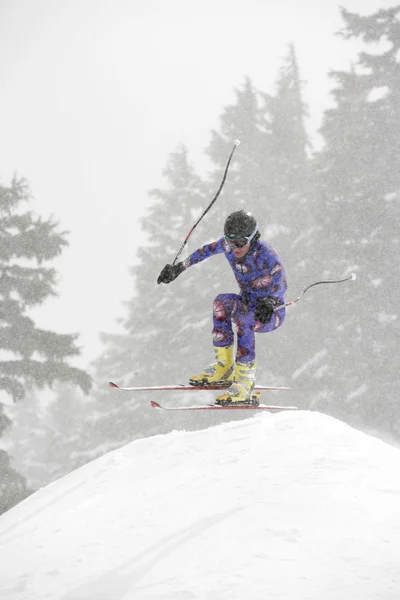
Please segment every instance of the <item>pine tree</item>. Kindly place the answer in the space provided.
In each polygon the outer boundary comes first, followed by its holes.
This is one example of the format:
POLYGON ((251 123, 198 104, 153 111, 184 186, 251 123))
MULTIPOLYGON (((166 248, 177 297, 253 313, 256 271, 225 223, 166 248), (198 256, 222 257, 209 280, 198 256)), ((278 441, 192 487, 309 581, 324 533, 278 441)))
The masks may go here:
MULTIPOLYGON (((263 94, 265 130, 269 137, 271 150, 268 157, 270 178, 268 184, 269 188, 268 205, 272 218, 266 233, 278 248, 284 263, 288 281, 288 301, 298 296, 301 290, 307 285, 321 277, 321 267, 315 247, 319 228, 317 204, 319 200, 315 193, 311 164, 312 145, 306 129, 308 108, 303 99, 303 83, 301 76, 294 45, 290 44, 278 74, 275 94, 263 94)), ((274 341, 266 336, 261 340, 266 349, 264 354, 266 366, 270 356, 284 383, 288 383, 288 378, 293 378, 293 387, 298 387, 297 375, 305 363, 314 353, 315 342, 319 337, 319 331, 313 327, 313 313, 319 305, 319 297, 310 295, 299 305, 288 309, 285 323, 278 333, 277 348, 274 341)), ((301 397, 296 401, 301 406, 301 397)))
MULTIPOLYGON (((253 212, 259 221, 262 237, 274 245, 282 259, 288 276, 289 291, 302 285, 311 259, 315 226, 313 214, 313 196, 307 154, 310 144, 305 127, 307 109, 302 98, 302 84, 294 48, 290 46, 288 54, 279 72, 275 94, 266 94, 256 90, 247 77, 241 89, 236 90, 236 105, 226 107, 221 115, 219 132, 213 131, 208 153, 214 164, 220 165, 222 157, 235 137, 243 141, 236 155, 233 172, 227 182, 219 209, 218 225, 220 232, 226 217, 232 211, 244 208, 253 212)), ((301 317, 288 315, 285 325, 274 334, 257 336, 257 360, 259 367, 259 376, 279 383, 286 381, 296 369, 298 355, 297 348, 299 335, 304 342, 304 337, 301 333, 302 323, 307 323, 307 312, 304 308, 301 317)))
POLYGON ((82 465, 92 458, 87 440, 85 424, 92 414, 95 407, 94 399, 77 389, 65 384, 54 384, 55 396, 43 403, 38 393, 30 393, 22 403, 8 409, 13 425, 5 434, 4 439, 9 453, 12 457, 14 466, 28 481, 30 488, 36 490, 61 477, 82 465))
POLYGON ((25 478, 12 468, 8 454, 4 450, 0 449, 0 515, 7 511, 13 506, 20 502, 33 492, 28 487, 25 478))
MULTIPOLYGON (((171 155, 164 173, 167 184, 167 189, 155 189, 150 192, 153 202, 146 217, 142 219, 143 230, 149 234, 149 246, 138 249, 139 265, 131 270, 135 279, 137 292, 129 305, 129 315, 124 324, 127 334, 127 342, 132 354, 127 357, 125 353, 121 354, 122 363, 117 372, 126 380, 132 382, 133 377, 139 384, 157 380, 162 375, 175 379, 180 377, 180 357, 184 358, 192 335, 191 324, 199 313, 196 309, 201 301, 202 294, 194 299, 190 293, 191 282, 188 277, 182 276, 169 286, 162 285, 158 286, 156 282, 160 271, 166 263, 172 263, 188 231, 206 206, 205 187, 189 162, 187 149, 183 147, 171 155), (143 362, 140 357, 151 347, 151 360, 143 362), (171 366, 171 355, 175 356, 175 364, 171 366)), ((190 240, 191 247, 185 249, 178 259, 182 261, 198 241, 197 231, 190 240)))
POLYGON ((271 166, 268 170, 272 172, 272 195, 283 198, 288 212, 293 213, 293 203, 299 200, 306 191, 306 184, 308 177, 308 161, 307 154, 311 147, 305 127, 305 122, 308 115, 308 110, 302 98, 302 83, 294 46, 291 44, 286 58, 281 66, 276 86, 276 93, 272 95, 262 94, 265 104, 265 129, 270 134, 271 144, 271 154, 268 160, 271 166))
POLYGON ((336 85, 334 92, 336 106, 326 113, 322 129, 325 146, 318 159, 319 189, 325 200, 321 216, 324 225, 319 245, 328 263, 327 275, 341 275, 354 269, 360 276, 351 289, 335 290, 337 323, 327 330, 320 322, 321 332, 326 333, 330 357, 325 369, 327 385, 318 399, 321 406, 356 422, 400 431, 400 412, 397 407, 399 388, 398 368, 395 360, 399 328, 397 293, 394 284, 400 276, 396 250, 399 246, 400 132, 400 71, 399 56, 400 36, 399 7, 364 17, 342 10, 345 25, 341 34, 345 39, 356 38, 373 45, 372 52, 360 52, 358 59, 348 72, 332 72, 336 85), (382 407, 382 395, 386 401, 382 407))
MULTIPOLYGON (((265 210, 266 196, 260 189, 270 186, 265 148, 272 146, 272 133, 266 131, 266 110, 260 95, 247 77, 243 86, 236 91, 236 103, 223 111, 220 121, 220 130, 211 132, 211 143, 207 151, 215 167, 207 182, 198 177, 189 162, 187 148, 181 148, 170 156, 164 173, 165 187, 151 191, 152 203, 141 225, 149 236, 147 244, 138 250, 139 263, 132 271, 136 292, 126 305, 127 317, 121 322, 125 333, 102 336, 106 348, 96 363, 96 379, 103 384, 96 394, 97 404, 89 424, 92 444, 101 453, 104 444, 121 444, 136 437, 143 437, 181 427, 194 429, 210 425, 207 415, 174 415, 173 423, 149 407, 149 394, 124 395, 112 390, 105 392, 105 374, 124 385, 131 385, 185 382, 192 373, 198 372, 213 359, 212 330, 212 303, 218 293, 237 290, 237 282, 222 255, 190 268, 171 284, 157 286, 156 280, 164 264, 172 261, 191 227, 208 205, 219 187, 224 169, 235 139, 240 139, 242 143, 234 155, 225 185, 217 202, 195 230, 181 256, 181 260, 202 245, 219 239, 223 234, 223 224, 228 213, 241 207, 250 208, 261 215, 265 210)), ((283 152, 282 168, 289 175, 296 170, 303 183, 304 174, 297 164, 289 165, 283 152)), ((271 202, 279 223, 279 202, 288 199, 283 191, 279 197, 274 197, 271 202)), ((193 393, 185 398, 181 393, 175 396, 177 402, 193 402, 193 393)), ((214 414, 213 423, 220 422, 228 417, 214 414)), ((305 208, 294 202, 301 214, 305 208)), ((171 392, 167 400, 175 399, 171 392)), ((304 190, 301 183, 299 198, 304 190)), ((274 161, 271 172, 277 167, 274 161)), ((293 104, 288 103, 289 113, 293 104)))
POLYGON ((246 77, 242 87, 235 89, 235 103, 224 108, 219 118, 219 129, 211 131, 211 140, 207 149, 207 153, 215 167, 210 178, 210 186, 215 188, 220 177, 220 172, 232 147, 234 140, 239 139, 241 144, 234 157, 226 183, 218 205, 218 219, 214 220, 215 235, 221 235, 224 221, 230 212, 244 208, 255 213, 258 206, 262 206, 266 193, 266 185, 270 179, 268 167, 264 158, 266 154, 270 155, 270 149, 266 150, 269 144, 269 139, 263 130, 264 121, 259 94, 250 79, 246 77))
MULTIPOLYGON (((158 275, 166 263, 172 263, 189 230, 211 200, 205 196, 206 187, 189 162, 187 148, 181 147, 169 157, 164 173, 166 185, 164 189, 155 189, 150 192, 152 203, 142 222, 143 230, 148 233, 148 245, 139 248, 137 252, 139 263, 131 270, 135 283, 135 295, 126 303, 127 315, 123 322, 124 333, 116 335, 105 334, 103 338, 106 348, 96 363, 99 382, 104 378, 104 373, 127 385, 156 384, 162 382, 184 382, 190 373, 185 371, 187 367, 197 369, 201 360, 199 350, 207 337, 201 324, 209 315, 211 302, 206 287, 207 276, 192 269, 186 272, 170 285, 157 285, 158 275), (196 294, 191 288, 196 285, 196 294), (196 341, 194 345, 194 330, 196 341)), ((170 426, 152 409, 148 408, 149 397, 146 393, 136 394, 134 398, 123 397, 114 391, 103 392, 99 389, 97 411, 93 424, 93 433, 98 444, 103 440, 123 441, 164 431, 170 426)), ((193 234, 190 244, 180 256, 180 260, 203 243, 193 234)))
MULTIPOLYGON (((61 253, 66 244, 65 233, 57 231, 57 224, 50 219, 45 220, 24 209, 24 204, 30 200, 30 193, 26 181, 15 178, 10 186, 0 186, 0 346, 2 353, 0 364, 0 390, 9 395, 14 402, 23 400, 27 390, 34 386, 39 389, 51 384, 56 380, 68 382, 78 385, 86 392, 90 389, 90 377, 84 372, 67 364, 64 360, 80 353, 75 344, 76 335, 59 334, 38 328, 29 314, 29 309, 42 304, 47 297, 55 295, 56 271, 46 264, 61 253)), ((19 497, 25 493, 21 488, 21 478, 10 468, 8 460, 3 456, 0 473, 8 482, 8 486, 14 485, 18 492, 3 497, 2 504, 4 509, 11 497, 19 497)), ((0 403, 0 434, 4 433, 5 427, 10 424, 0 403)))
POLYGON ((86 391, 90 389, 90 379, 87 374, 66 364, 65 359, 80 353, 75 343, 77 335, 63 335, 37 328, 27 313, 30 308, 42 304, 47 297, 55 294, 56 270, 43 264, 58 256, 66 245, 65 233, 59 233, 56 228, 57 224, 50 219, 46 220, 36 216, 31 212, 21 210, 21 205, 29 200, 29 191, 24 181, 14 179, 10 187, 0 186, 0 316, 2 323, 0 334, 0 348, 10 357, 0 361, 0 388, 8 393, 15 402, 24 398, 27 385, 41 387, 52 384, 55 380, 66 381, 76 384, 86 391))

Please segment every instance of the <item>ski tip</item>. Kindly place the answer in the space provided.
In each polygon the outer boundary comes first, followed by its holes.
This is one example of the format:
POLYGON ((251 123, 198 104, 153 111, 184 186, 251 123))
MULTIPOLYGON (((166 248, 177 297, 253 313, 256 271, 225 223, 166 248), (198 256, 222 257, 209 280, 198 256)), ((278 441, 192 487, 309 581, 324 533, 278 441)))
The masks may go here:
POLYGON ((241 144, 239 143, 241 143, 239 139, 237 139, 234 141, 234 145, 237 146, 241 144))
POLYGON ((109 387, 113 388, 117 388, 118 390, 119 386, 118 385, 110 381, 109 383, 109 387))
POLYGON ((161 405, 158 403, 154 401, 151 401, 151 406, 155 408, 161 408, 161 405))
POLYGON ((353 281, 357 279, 357 277, 356 273, 352 272, 351 275, 351 280, 353 280, 353 281))

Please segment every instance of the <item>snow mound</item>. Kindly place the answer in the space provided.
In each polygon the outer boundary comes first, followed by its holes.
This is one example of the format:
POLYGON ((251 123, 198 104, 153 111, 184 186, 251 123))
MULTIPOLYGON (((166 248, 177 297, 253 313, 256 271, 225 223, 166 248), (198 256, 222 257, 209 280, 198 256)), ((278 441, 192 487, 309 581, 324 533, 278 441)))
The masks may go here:
POLYGON ((272 599, 299 600, 398 600, 400 596, 400 451, 333 418, 316 413, 301 411, 274 415, 260 413, 247 420, 225 424, 196 432, 175 432, 133 442, 98 459, 46 487, 0 517, 0 600, 217 600, 272 599))

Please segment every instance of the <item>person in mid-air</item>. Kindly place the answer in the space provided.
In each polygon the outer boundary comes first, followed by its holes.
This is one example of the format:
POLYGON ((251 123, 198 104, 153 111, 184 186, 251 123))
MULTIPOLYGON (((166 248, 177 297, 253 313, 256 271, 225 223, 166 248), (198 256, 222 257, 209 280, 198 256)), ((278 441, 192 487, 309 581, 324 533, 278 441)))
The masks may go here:
POLYGON ((233 271, 240 289, 240 294, 228 293, 219 294, 215 299, 213 305, 213 342, 216 360, 205 368, 201 373, 190 378, 190 384, 194 386, 206 386, 231 385, 227 390, 216 398, 216 404, 224 405, 233 404, 251 404, 256 372, 255 353, 255 332, 260 333, 275 331, 283 322, 285 317, 284 297, 287 287, 286 278, 282 263, 274 249, 267 243, 260 239, 260 234, 255 217, 249 211, 239 210, 229 215, 224 226, 224 236, 217 241, 203 246, 190 255, 187 259, 174 265, 168 264, 163 268, 156 283, 170 283, 189 267, 217 254, 224 253, 233 271), (237 327, 237 349, 234 353, 234 334, 232 323, 237 327))

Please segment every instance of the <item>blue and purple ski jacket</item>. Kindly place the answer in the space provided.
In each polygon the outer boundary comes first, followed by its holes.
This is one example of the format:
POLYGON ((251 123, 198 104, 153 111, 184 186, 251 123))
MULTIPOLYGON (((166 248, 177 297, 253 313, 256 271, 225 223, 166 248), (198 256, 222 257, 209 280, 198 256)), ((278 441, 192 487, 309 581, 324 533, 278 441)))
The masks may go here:
POLYGON ((240 294, 245 302, 249 304, 251 309, 255 309, 257 299, 264 296, 270 296, 276 298, 279 304, 284 303, 284 297, 287 287, 286 276, 280 258, 271 245, 259 239, 252 244, 249 250, 243 258, 237 258, 223 236, 218 241, 205 245, 198 249, 182 262, 183 270, 212 256, 223 253, 230 264, 240 289, 240 294))

